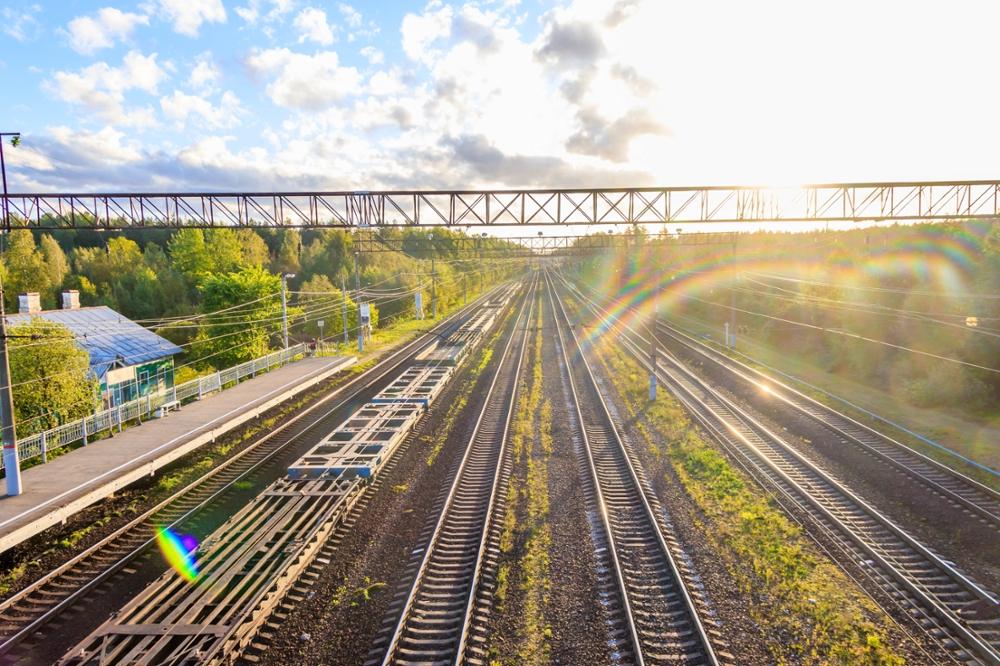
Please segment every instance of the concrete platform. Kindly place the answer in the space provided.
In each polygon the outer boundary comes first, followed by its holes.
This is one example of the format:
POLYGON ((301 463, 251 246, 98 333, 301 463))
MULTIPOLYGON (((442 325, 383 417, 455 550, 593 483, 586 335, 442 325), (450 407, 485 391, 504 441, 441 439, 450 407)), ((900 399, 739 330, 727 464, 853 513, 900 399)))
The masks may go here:
POLYGON ((355 357, 313 357, 297 361, 185 406, 163 418, 131 427, 122 433, 75 450, 48 463, 22 471, 23 494, 15 497, 0 496, 0 553, 5 551, 162 467, 355 363, 355 357))

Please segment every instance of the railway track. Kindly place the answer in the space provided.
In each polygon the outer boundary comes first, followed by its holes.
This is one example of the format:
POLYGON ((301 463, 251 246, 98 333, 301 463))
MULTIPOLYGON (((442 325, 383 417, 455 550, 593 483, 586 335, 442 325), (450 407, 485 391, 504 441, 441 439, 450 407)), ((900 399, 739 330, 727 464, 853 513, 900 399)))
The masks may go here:
POLYGON ((819 423, 846 441, 898 469, 948 500, 963 507, 972 514, 1000 530, 1000 493, 971 478, 840 412, 763 373, 712 348, 671 326, 660 322, 657 328, 669 341, 727 371, 740 380, 758 386, 767 386, 769 394, 802 415, 819 423))
MULTIPOLYGON (((818 526, 833 535, 858 564, 880 572, 879 579, 891 595, 900 600, 926 632, 941 644, 956 661, 1000 664, 1000 608, 995 597, 940 556, 931 551, 840 482, 796 451, 793 447, 691 371, 678 359, 666 353, 658 357, 657 376, 687 409, 735 458, 809 514, 818 526)), ((645 351, 649 343, 628 326, 619 322, 620 340, 639 362, 649 369, 645 351)), ((589 299, 577 290, 584 303, 589 299)))
POLYGON ((438 664, 463 662, 470 655, 486 660, 484 648, 485 636, 479 631, 485 624, 483 615, 488 609, 490 595, 483 590, 484 573, 495 547, 488 547, 496 520, 496 506, 505 500, 500 488, 511 467, 505 463, 507 434, 514 409, 516 393, 528 337, 527 324, 530 318, 537 285, 533 283, 514 324, 514 330, 503 350, 500 363, 487 392, 471 436, 413 580, 405 596, 392 632, 376 640, 371 653, 382 656, 368 662, 387 664, 433 663, 438 664))
POLYGON ((410 357, 428 345, 432 337, 455 326, 456 322, 487 296, 483 296, 426 334, 400 348, 373 366, 370 370, 339 387, 326 397, 302 411, 246 448, 25 588, 0 603, 0 663, 13 663, 45 638, 44 626, 100 589, 107 587, 155 547, 155 532, 160 526, 178 528, 197 519, 198 514, 239 483, 255 478, 280 463, 276 456, 312 431, 325 432, 336 425, 336 413, 395 370, 410 357))
POLYGON ((686 586, 685 577, 668 544, 661 518, 663 512, 618 432, 586 358, 587 354, 569 325, 569 318, 547 277, 546 283, 575 412, 587 457, 590 478, 606 535, 610 559, 618 587, 625 638, 620 648, 624 660, 637 664, 719 664, 708 632, 700 619, 704 604, 686 586), (566 350, 572 350, 572 360, 566 350))

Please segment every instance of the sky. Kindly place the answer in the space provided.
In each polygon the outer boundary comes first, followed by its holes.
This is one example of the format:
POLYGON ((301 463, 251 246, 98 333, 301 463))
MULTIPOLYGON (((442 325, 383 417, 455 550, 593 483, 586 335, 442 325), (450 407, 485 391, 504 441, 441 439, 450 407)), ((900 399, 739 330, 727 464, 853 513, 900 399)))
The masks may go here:
POLYGON ((0 131, 22 131, 22 145, 5 148, 10 188, 15 192, 76 191, 270 191, 752 184, 773 185, 845 181, 995 179, 1000 151, 996 44, 1000 5, 994 0, 913 1, 677 2, 670 0, 611 0, 432 2, 289 0, 0 0, 0 131))

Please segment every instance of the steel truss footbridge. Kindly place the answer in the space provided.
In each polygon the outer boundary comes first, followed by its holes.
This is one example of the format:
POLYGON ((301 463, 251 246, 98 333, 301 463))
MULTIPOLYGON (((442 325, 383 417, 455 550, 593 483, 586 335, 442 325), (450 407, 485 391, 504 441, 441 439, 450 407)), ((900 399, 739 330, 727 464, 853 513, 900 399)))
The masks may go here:
POLYGON ((37 228, 117 229, 159 227, 326 227, 357 228, 387 226, 500 226, 737 223, 820 223, 979 219, 1000 219, 1000 181, 928 181, 821 184, 791 187, 726 186, 614 188, 439 190, 417 191, 79 193, 17 193, 2 197, 4 229, 37 228))

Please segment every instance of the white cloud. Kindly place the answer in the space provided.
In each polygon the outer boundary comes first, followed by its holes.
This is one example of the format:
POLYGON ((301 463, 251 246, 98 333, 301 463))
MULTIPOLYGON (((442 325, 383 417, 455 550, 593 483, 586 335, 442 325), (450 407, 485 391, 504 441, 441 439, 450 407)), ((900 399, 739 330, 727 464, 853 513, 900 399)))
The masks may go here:
POLYGON ((376 96, 397 95, 403 94, 406 90, 406 86, 400 78, 398 72, 394 70, 392 71, 379 71, 372 75, 369 81, 368 89, 371 94, 376 96))
POLYGON ((235 7, 235 11, 239 17, 249 24, 255 24, 262 15, 262 5, 266 4, 270 5, 270 8, 263 16, 265 22, 272 22, 280 19, 294 8, 295 4, 295 0, 250 0, 248 4, 235 7))
MULTIPOLYGON (((424 0, 404 18, 392 48, 371 40, 350 48, 364 75, 310 38, 296 52, 294 18, 309 6, 326 10, 325 22, 342 43, 369 28, 370 17, 350 18, 331 0, 233 0, 225 5, 247 35, 213 46, 220 63, 246 44, 258 44, 245 65, 262 89, 239 96, 254 107, 254 131, 226 137, 228 113, 242 119, 210 54, 197 55, 205 46, 170 55, 180 68, 172 75, 167 62, 158 61, 159 75, 137 61, 53 66, 46 88, 74 105, 81 120, 63 121, 94 142, 94 156, 73 151, 69 129, 60 140, 37 135, 29 142, 39 154, 15 171, 19 181, 50 188, 230 188, 361 189, 479 185, 701 184, 720 181, 781 182, 790 180, 986 178, 1000 142, 987 128, 997 95, 990 86, 991 30, 1000 18, 1000 5, 974 24, 960 25, 963 12, 902 12, 903 0, 865 7, 862 0, 845 0, 848 9, 780 0, 730 8, 731 20, 720 27, 710 5, 642 0, 562 0, 535 22, 535 9, 509 2, 470 0, 424 0), (958 108, 942 95, 907 105, 904 91, 919 88, 920 80, 954 80, 956 88, 978 91, 984 103, 958 108), (854 80, 855 96, 831 96, 827 82, 842 72, 867 68, 893 70, 894 77, 854 80), (150 124, 156 119, 191 131, 137 134, 124 126, 150 124), (926 49, 935 35, 963 33, 961 48, 926 49), (91 131, 108 123, 130 139, 91 131), (263 37, 273 31, 285 41, 275 48, 263 37), (920 133, 947 120, 950 132, 920 133), (856 48, 845 51, 837 41, 847 34, 856 48), (279 109, 256 99, 264 91, 279 109), (671 40, 662 40, 664 25, 672 25, 671 40), (831 28, 819 34, 807 26, 821 24, 831 28), (870 19, 860 24, 854 19, 862 9, 870 19), (119 156, 103 159, 101 148, 119 156), (708 41, 726 48, 704 49, 708 41)), ((145 0, 154 6, 147 12, 162 17, 159 0, 145 0)), ((88 17, 111 1, 92 2, 88 17)), ((30 20, 17 34, 31 39, 30 20)), ((371 5, 346 0, 363 11, 371 5)), ((0 30, 19 30, 8 20, 0 30)))
POLYGON ((368 60, 370 64, 377 65, 384 62, 384 53, 373 46, 367 46, 360 49, 359 53, 368 60))
POLYGON ((36 37, 40 32, 40 26, 36 16, 42 9, 39 4, 32 4, 23 9, 17 10, 7 6, 3 7, 0 11, 0 18, 2 18, 3 32, 16 40, 21 42, 28 41, 36 37))
POLYGON ((124 133, 107 126, 95 132, 87 131, 82 131, 64 126, 49 127, 48 132, 53 138, 66 146, 72 146, 73 150, 95 162, 102 162, 123 163, 136 161, 141 158, 141 149, 139 143, 134 141, 128 142, 124 133))
POLYGON ((363 22, 363 18, 360 12, 350 5, 345 3, 339 3, 338 8, 348 26, 352 28, 360 28, 363 22))
POLYGON ((451 33, 453 10, 451 5, 439 7, 420 15, 409 13, 404 17, 401 28, 403 49, 407 56, 416 61, 430 62, 433 54, 428 52, 429 48, 436 40, 448 37, 451 33))
POLYGON ((247 23, 251 24, 256 23, 259 17, 259 6, 255 3, 244 6, 237 6, 235 9, 236 14, 247 23))
POLYGON ((197 37, 202 23, 224 23, 226 19, 226 13, 222 0, 159 0, 159 11, 164 18, 172 23, 175 31, 186 36, 197 37))
POLYGON ((94 16, 83 16, 77 17, 70 21, 67 28, 70 46, 79 53, 87 55, 92 54, 100 49, 112 47, 116 41, 127 39, 137 25, 149 25, 149 18, 144 15, 121 11, 112 7, 101 8, 94 16))
POLYGON ((284 107, 308 110, 320 110, 347 96, 361 93, 361 76, 354 67, 341 67, 336 52, 325 51, 310 55, 293 52, 284 48, 253 52, 246 62, 254 72, 272 78, 267 87, 267 93, 274 103, 284 107))
POLYGON ((155 114, 150 106, 125 109, 125 92, 134 89, 154 94, 166 74, 157 62, 157 53, 146 56, 134 50, 125 55, 120 67, 113 67, 102 61, 75 72, 57 71, 51 80, 45 82, 44 87, 62 100, 87 108, 103 121, 111 123, 136 126, 150 126, 155 124, 155 114))
POLYGON ((293 22, 294 27, 301 32, 297 43, 311 41, 323 45, 331 45, 334 41, 334 35, 333 28, 328 24, 326 12, 314 7, 309 7, 298 13, 293 22))
POLYGON ((214 60, 211 52, 206 51, 198 56, 189 76, 188 83, 190 87, 196 90, 212 90, 221 78, 221 73, 214 60))
POLYGON ((215 167, 228 168, 238 164, 239 158, 231 153, 227 144, 234 139, 228 136, 210 136, 202 139, 180 151, 178 156, 180 161, 190 166, 201 167, 215 167))
POLYGON ((230 91, 224 92, 220 99, 218 106, 201 96, 187 94, 179 90, 175 90, 172 95, 161 98, 160 103, 164 116, 174 121, 179 128, 185 127, 188 122, 200 117, 202 125, 211 128, 227 128, 237 126, 240 122, 239 117, 245 113, 236 95, 230 91))

